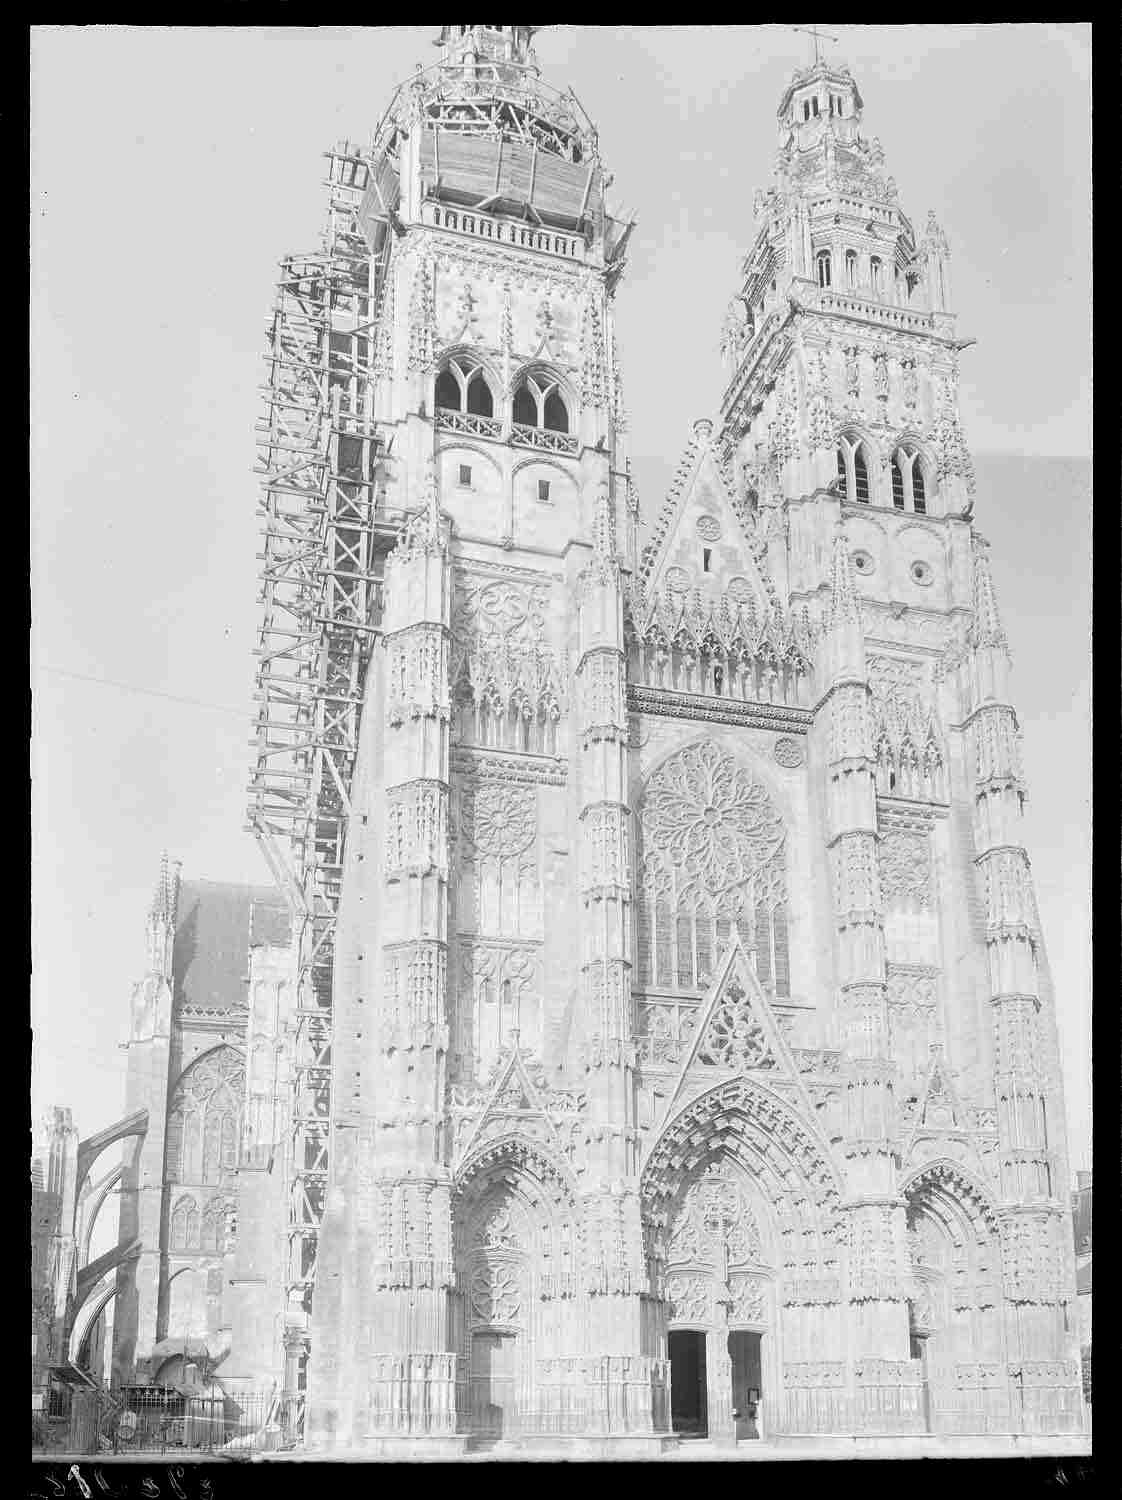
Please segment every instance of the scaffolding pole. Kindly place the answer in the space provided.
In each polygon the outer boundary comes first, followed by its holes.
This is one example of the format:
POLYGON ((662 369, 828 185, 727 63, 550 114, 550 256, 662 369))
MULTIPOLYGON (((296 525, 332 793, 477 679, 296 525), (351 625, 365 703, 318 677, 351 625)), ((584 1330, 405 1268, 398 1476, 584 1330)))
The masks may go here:
POLYGON ((289 1179, 286 1345, 299 1347, 287 1383, 302 1391, 306 1380, 307 1334, 331 1146, 334 937, 366 667, 380 615, 381 553, 374 545, 375 492, 381 447, 373 418, 372 335, 381 264, 373 260, 356 215, 368 183, 369 159, 346 141, 328 156, 329 205, 322 251, 283 259, 267 333, 266 374, 257 437, 263 531, 259 596, 254 763, 249 790, 249 824, 292 908, 298 969, 294 1030, 292 1110, 287 1156, 289 1179))

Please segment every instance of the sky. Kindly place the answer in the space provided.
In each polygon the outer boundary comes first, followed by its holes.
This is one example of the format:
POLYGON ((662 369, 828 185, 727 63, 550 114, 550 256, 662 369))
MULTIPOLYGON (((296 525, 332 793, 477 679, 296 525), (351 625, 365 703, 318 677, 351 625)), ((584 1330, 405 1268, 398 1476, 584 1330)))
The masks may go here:
MULTIPOLYGON (((84 1135, 121 1114, 129 993, 144 970, 144 920, 163 849, 182 861, 184 878, 267 882, 268 870, 244 824, 250 752, 258 538, 253 438, 266 318, 279 256, 316 247, 324 210, 322 152, 344 137, 366 142, 398 80, 436 59, 434 28, 33 27, 31 60, 32 272, 32 1110, 67 1103, 84 1135)), ((1059 1001, 1072 1169, 1090 1167, 1090 489, 1091 339, 1090 26, 1070 24, 832 28, 865 100, 864 134, 880 137, 906 213, 918 224, 932 207, 949 237, 959 333, 978 342, 961 356, 961 414, 979 473, 975 523, 987 538, 1012 653, 1030 796, 1025 829, 1059 1001)), ((645 515, 654 515, 696 417, 714 414, 723 381, 718 336, 741 258, 753 241, 752 194, 771 180, 778 100, 792 69, 810 61, 809 40, 784 27, 548 27, 536 40, 545 78, 574 88, 597 126, 616 201, 638 215, 616 309, 635 474, 645 515)))

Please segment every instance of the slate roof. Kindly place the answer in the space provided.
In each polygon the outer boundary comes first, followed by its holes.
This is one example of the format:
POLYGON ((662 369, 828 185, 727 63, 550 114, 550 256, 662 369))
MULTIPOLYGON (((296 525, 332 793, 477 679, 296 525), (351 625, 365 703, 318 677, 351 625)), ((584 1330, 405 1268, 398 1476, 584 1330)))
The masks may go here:
POLYGON ((289 937, 289 919, 283 897, 275 888, 204 881, 183 881, 179 888, 173 949, 173 984, 175 1004, 217 1008, 235 1008, 246 1004, 250 946, 264 943, 285 944, 289 937))

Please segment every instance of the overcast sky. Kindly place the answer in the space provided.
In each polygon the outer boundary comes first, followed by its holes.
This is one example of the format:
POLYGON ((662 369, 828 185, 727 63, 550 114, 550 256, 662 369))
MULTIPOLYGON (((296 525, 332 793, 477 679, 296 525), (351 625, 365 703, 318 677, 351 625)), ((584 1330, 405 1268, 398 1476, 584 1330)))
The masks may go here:
MULTIPOLYGON (((129 989, 143 972, 143 922, 163 847, 182 860, 185 878, 267 881, 267 868, 245 828, 258 545, 253 440, 265 323, 278 257, 317 245, 324 207, 321 152, 344 136, 366 141, 398 80, 435 59, 434 28, 84 28, 35 28, 32 61, 33 740, 34 1108, 69 1103, 84 1135, 120 1114, 129 989)), ((1090 27, 1069 25, 846 28, 830 54, 849 62, 865 100, 864 133, 880 137, 906 213, 919 224, 933 207, 949 238, 959 332, 979 342, 962 356, 962 415, 979 467, 976 523, 993 544, 993 566, 1014 654, 1030 790, 1028 838, 1060 1002, 1073 1167, 1090 1165, 1090 643, 1090 27)), ((752 193, 771 179, 777 102, 791 69, 809 61, 807 38, 773 26, 714 28, 547 28, 536 41, 545 77, 574 89, 597 124, 616 199, 639 215, 616 308, 635 467, 645 514, 653 515, 695 417, 714 413, 723 378, 717 338, 741 257, 753 240, 752 193)))

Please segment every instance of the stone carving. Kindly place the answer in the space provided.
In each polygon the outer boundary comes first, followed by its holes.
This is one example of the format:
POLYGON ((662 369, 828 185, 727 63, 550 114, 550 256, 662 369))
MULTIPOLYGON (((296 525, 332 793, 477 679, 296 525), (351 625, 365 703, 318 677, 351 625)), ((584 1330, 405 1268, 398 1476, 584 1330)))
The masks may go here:
POLYGON ((469 1294, 472 1315, 475 1321, 491 1324, 510 1324, 518 1320, 522 1306, 522 1295, 519 1277, 515 1269, 507 1264, 477 1266, 471 1277, 469 1294))
POLYGON ((709 1278, 701 1275, 686 1275, 678 1274, 668 1278, 666 1286, 666 1298, 668 1305, 668 1317, 671 1322, 692 1322, 709 1323, 711 1319, 710 1295, 711 1285, 709 1278))
POLYGON ((753 780, 745 768, 709 741, 680 752, 662 765, 648 783, 643 802, 644 845, 663 854, 668 862, 711 895, 719 895, 778 864, 784 840, 784 827, 764 788, 753 780))
POLYGON ((741 1070, 771 1066, 774 1062, 766 1032, 747 1001, 745 991, 734 981, 728 985, 722 1000, 713 1013, 697 1053, 697 1060, 702 1063, 741 1070))
POLYGON ((739 1175, 726 1161, 709 1167, 685 1192, 674 1218, 667 1251, 668 1264, 706 1265, 723 1273, 728 1266, 759 1263, 762 1257, 760 1231, 739 1175))
POLYGON ((465 837, 480 853, 500 858, 514 857, 531 847, 537 836, 537 812, 535 794, 531 790, 491 783, 486 783, 478 787, 465 789, 461 803, 461 827, 465 837))
POLYGON ((456 736, 458 741, 514 750, 557 753, 557 725, 565 709, 564 670, 549 641, 546 624, 547 592, 545 585, 525 586, 503 578, 482 584, 464 584, 458 593, 452 624, 453 643, 451 677, 457 709, 456 736))
POLYGON ((773 747, 773 755, 778 764, 787 768, 796 768, 802 764, 804 756, 802 747, 798 740, 788 737, 782 737, 776 741, 773 747))
POLYGON ((679 594, 687 592, 690 586, 690 574, 683 568, 675 566, 667 569, 665 582, 668 589, 673 593, 679 594))
POLYGON ((719 540, 722 534, 721 525, 717 518, 708 514, 699 517, 696 523, 696 531, 703 541, 712 542, 719 540))
POLYGON ((763 1323, 766 1318, 766 1284, 762 1279, 754 1277, 735 1276, 730 1279, 730 1298, 728 1304, 728 1317, 730 1321, 756 1323, 763 1323))
POLYGON ((891 905, 924 909, 932 906, 932 880, 930 840, 926 834, 911 834, 895 831, 882 838, 880 848, 880 875, 882 891, 885 898, 891 905))
POLYGON ((674 1002, 640 1001, 637 1030, 638 1058, 642 1063, 658 1067, 678 1065, 683 1061, 697 1025, 699 1010, 696 1005, 687 1006, 674 1002))
POLYGON ((742 576, 735 576, 728 581, 727 590, 729 597, 738 604, 743 604, 749 602, 753 596, 752 586, 747 578, 742 576))
POLYGON ((387 789, 384 870, 389 879, 445 866, 447 857, 447 793, 443 783, 420 780, 387 789))

